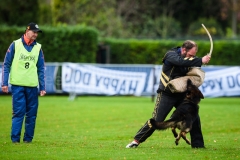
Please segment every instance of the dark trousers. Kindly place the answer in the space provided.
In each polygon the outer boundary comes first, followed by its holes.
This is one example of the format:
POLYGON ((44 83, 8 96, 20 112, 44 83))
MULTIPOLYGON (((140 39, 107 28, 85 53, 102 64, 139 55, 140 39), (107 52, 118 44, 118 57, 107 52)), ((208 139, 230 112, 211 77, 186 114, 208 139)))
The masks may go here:
MULTIPOLYGON (((160 122, 164 121, 167 116, 174 106, 175 107, 177 108, 181 103, 182 102, 185 95, 184 93, 180 93, 170 94, 164 92, 160 92, 157 97, 155 107, 153 113, 153 117, 156 121, 160 122)), ((192 130, 190 131, 191 141, 191 146, 194 147, 204 147, 204 143, 203 136, 201 131, 201 127, 200 118, 198 115, 198 117, 193 123, 192 130)), ((148 137, 150 137, 155 130, 148 125, 148 120, 144 125, 137 133, 134 138, 136 140, 141 143, 145 141, 148 137)))
POLYGON ((38 88, 36 87, 28 87, 12 85, 11 90, 12 88, 12 96, 13 110, 12 121, 11 136, 11 140, 14 142, 20 142, 21 131, 24 119, 25 117, 25 131, 23 139, 23 141, 32 141, 34 134, 36 120, 38 107, 38 88))

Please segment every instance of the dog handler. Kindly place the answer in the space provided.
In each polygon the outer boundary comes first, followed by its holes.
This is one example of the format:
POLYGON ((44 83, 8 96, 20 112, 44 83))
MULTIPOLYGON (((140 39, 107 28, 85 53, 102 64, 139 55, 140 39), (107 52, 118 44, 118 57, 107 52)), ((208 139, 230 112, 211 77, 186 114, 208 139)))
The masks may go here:
MULTIPOLYGON (((167 84, 170 80, 181 77, 186 76, 186 74, 189 70, 189 67, 199 67, 203 64, 207 64, 210 60, 209 54, 201 58, 196 57, 196 55, 198 48, 197 44, 194 41, 188 40, 183 43, 182 47, 173 48, 167 52, 163 58, 162 62, 163 62, 162 70, 159 87, 157 91, 158 94, 157 97, 154 110, 152 116, 157 122, 163 122, 173 107, 178 107, 181 103, 185 97, 185 93, 172 93, 167 86, 167 84)), ((198 114, 198 118, 193 123, 192 130, 190 131, 191 141, 191 148, 204 148, 204 142, 202 133, 201 128, 200 118, 198 114)), ((128 148, 136 148, 139 144, 143 142, 149 137, 150 137, 155 130, 148 123, 149 119, 140 130, 136 134, 132 142, 125 147, 128 148)))
POLYGON ((25 132, 22 140, 26 143, 30 143, 33 139, 36 121, 38 106, 38 84, 40 91, 40 96, 44 96, 46 94, 45 87, 45 74, 44 57, 43 52, 41 48, 41 44, 37 43, 36 40, 39 32, 42 32, 36 23, 28 23, 27 27, 23 36, 19 39, 12 42, 6 53, 3 65, 2 72, 2 91, 8 94, 8 85, 9 73, 10 75, 10 79, 12 98, 12 118, 11 139, 13 143, 19 143, 20 141, 21 131, 24 118, 25 116, 25 132))

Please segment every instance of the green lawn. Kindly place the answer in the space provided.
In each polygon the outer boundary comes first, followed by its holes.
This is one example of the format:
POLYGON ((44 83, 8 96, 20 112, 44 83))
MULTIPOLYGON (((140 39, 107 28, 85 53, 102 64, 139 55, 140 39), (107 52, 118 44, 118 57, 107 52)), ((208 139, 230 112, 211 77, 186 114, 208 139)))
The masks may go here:
POLYGON ((73 101, 69 101, 67 96, 50 96, 40 97, 40 104, 34 138, 32 144, 12 144, 10 139, 11 119, 11 96, 0 96, 0 160, 28 159, 35 160, 41 159, 60 160, 74 159, 121 160, 127 159, 140 160, 175 160, 192 159, 196 160, 203 159, 220 159, 224 160, 229 159, 235 160, 240 158, 240 98, 204 98, 200 104, 200 115, 202 123, 202 129, 205 141, 206 149, 193 149, 182 140, 178 146, 175 145, 173 136, 170 130, 162 131, 157 131, 136 149, 126 149, 125 147, 132 139, 135 134, 145 122, 151 117, 155 102, 151 102, 151 97, 78 97, 73 101))

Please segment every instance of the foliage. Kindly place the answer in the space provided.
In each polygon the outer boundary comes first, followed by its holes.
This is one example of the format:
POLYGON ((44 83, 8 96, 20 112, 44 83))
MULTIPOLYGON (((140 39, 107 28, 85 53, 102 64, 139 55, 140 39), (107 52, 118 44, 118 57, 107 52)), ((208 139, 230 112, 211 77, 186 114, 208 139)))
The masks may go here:
POLYGON ((164 53, 168 48, 172 48, 172 45, 171 47, 172 42, 168 41, 148 40, 137 40, 135 39, 125 40, 107 39, 105 43, 110 46, 111 54, 111 63, 116 64, 158 64, 160 63, 164 53), (164 42, 166 43, 161 43, 164 42))
MULTIPOLYGON (((45 61, 50 62, 83 62, 94 63, 96 58, 97 47, 98 41, 98 33, 96 29, 91 27, 83 26, 60 26, 56 27, 44 26, 40 26, 41 30, 43 30, 43 34, 39 33, 37 41, 42 44, 42 48, 45 56, 45 61)), ((6 51, 11 42, 21 37, 24 32, 25 28, 21 27, 12 26, 12 27, 1 26, 0 34, 2 35, 0 38, 0 49, 1 53, 0 55, 0 59, 4 59, 6 51)))
MULTIPOLYGON (((110 50, 110 63, 115 64, 162 64, 161 60, 165 53, 170 49, 177 46, 181 46, 183 41, 181 40, 153 40, 141 39, 143 40, 135 39, 115 39, 111 38, 101 39, 98 40, 98 34, 97 30, 91 27, 81 26, 74 26, 60 25, 56 27, 44 26, 40 26, 44 33, 39 35, 37 41, 42 44, 46 62, 71 62, 94 63, 96 62, 97 47, 99 42, 103 43, 105 46, 109 46, 110 50)), ((240 58, 238 55, 240 48, 240 41, 220 40, 213 40, 214 44, 212 56, 210 63, 212 65, 239 65, 240 58)), ((4 59, 7 48, 13 40, 19 39, 24 32, 25 28, 15 26, 9 27, 5 26, 1 26, 0 34, 2 35, 0 39, 0 59, 4 59)), ((205 32, 205 40, 197 40, 199 48, 197 56, 201 57, 209 53, 210 44, 207 36, 205 32)))
MULTIPOLYGON (((166 52, 170 49, 174 47, 181 46, 183 42, 182 40, 145 40, 127 39, 129 40, 123 39, 101 39, 104 41, 105 45, 109 45, 110 49, 111 57, 111 63, 116 64, 162 64, 161 60, 166 52)), ((239 65, 240 57, 238 56, 240 48, 240 41, 220 40, 213 40, 213 51, 211 60, 209 64, 214 65, 239 65)), ((197 40, 197 45, 198 43, 199 49, 197 55, 199 58, 209 53, 210 45, 209 40, 197 40)), ((206 34, 205 32, 205 37, 208 38, 206 34)))
POLYGON ((214 40, 218 38, 232 38, 236 31, 240 29, 239 21, 237 21, 237 26, 231 25, 231 18, 232 14, 236 15, 240 10, 240 1, 224 0, 207 0, 197 1, 187 0, 183 1, 177 0, 173 0, 169 1, 165 0, 101 0, 40 0, 35 1, 17 0, 0 0, 0 24, 6 24, 0 26, 0 31, 1 35, 0 42, 0 58, 3 59, 8 46, 14 40, 20 37, 25 29, 24 27, 18 28, 15 26, 24 26, 32 21, 37 23, 41 26, 49 26, 43 34, 38 37, 39 42, 43 44, 43 48, 45 55, 46 61, 57 62, 69 61, 74 62, 95 62, 95 56, 97 49, 98 39, 108 39, 103 42, 110 46, 111 63, 122 63, 159 64, 164 53, 170 48, 182 44, 176 39, 197 39, 201 45, 198 55, 201 56, 208 52, 209 48, 209 41, 201 43, 200 39, 206 39, 206 33, 201 24, 203 23, 208 29, 213 37, 214 41, 213 57, 211 61, 212 64, 239 65, 239 59, 237 54, 239 51, 239 41, 227 41, 221 42, 214 40), (147 41, 146 39, 159 39, 163 40, 151 40, 147 41), (225 47, 229 50, 220 50, 225 47), (88 29, 83 29, 86 25, 88 29), (235 6, 232 2, 236 2, 235 6), (112 40, 115 38, 120 40, 112 40), (221 55, 221 58, 216 55, 221 55), (69 29, 75 27, 73 30, 69 29))
MULTIPOLYGON (((45 55, 45 60, 49 62, 86 62, 91 63, 95 62, 95 57, 97 49, 97 39, 98 35, 96 30, 94 28, 81 26, 73 26, 75 27, 67 26, 68 27, 61 26, 57 26, 59 27, 51 28, 46 28, 42 37, 39 36, 39 41, 42 43, 45 55)), ((44 26, 43 29, 44 31, 44 26)))
POLYGON ((211 36, 216 37, 223 37, 224 35, 224 34, 220 26, 217 21, 213 18, 208 19, 204 18, 201 18, 191 24, 188 31, 188 35, 191 36, 204 36, 206 35, 206 31, 204 29, 201 24, 204 24, 205 26, 208 30, 211 35, 211 36))
POLYGON ((73 1, 65 0, 62 1, 58 0, 54 0, 53 10, 54 16, 54 25, 59 24, 65 24, 72 25, 83 24, 89 26, 93 26, 99 30, 100 32, 100 36, 120 36, 122 33, 122 25, 121 18, 116 16, 115 10, 114 7, 116 5, 115 1, 109 0, 102 2, 104 1, 94 0, 71 0, 73 1))
POLYGON ((225 35, 219 31, 226 28, 226 24, 230 22, 230 20, 222 19, 221 15, 224 2, 217 0, 208 1, 210 0, 194 1, 188 0, 182 1, 176 0, 166 1, 144 0, 139 1, 121 0, 74 0, 69 1, 65 0, 62 1, 58 0, 54 0, 53 6, 54 24, 67 24, 72 25, 81 24, 85 24, 89 26, 93 26, 99 30, 101 37, 130 38, 165 38, 169 37, 174 38, 179 38, 180 35, 185 35, 192 23, 196 22, 197 19, 204 18, 210 21, 212 16, 218 24, 218 34, 222 37, 225 35))
MULTIPOLYGON (((126 149, 125 146, 132 141, 133 137, 140 127, 150 118, 154 106, 149 97, 85 97, 81 96, 74 101, 68 101, 67 96, 50 96, 40 97, 39 101, 40 105, 38 111, 34 140, 31 144, 12 144, 10 139, 11 119, 11 96, 0 96, 1 101, 0 106, 1 110, 0 115, 0 158, 5 160, 10 159, 50 159, 54 160, 79 159, 102 159, 106 160, 135 159, 149 159, 153 160, 166 159, 176 160, 191 159, 223 159, 234 160, 239 159, 239 140, 240 126, 236 125, 239 119, 240 110, 239 106, 240 98, 206 98, 201 101, 200 106, 200 113, 202 128, 206 149, 192 149, 182 139, 177 147, 175 144, 173 135, 170 130, 162 131, 155 131, 150 138, 149 138, 136 149, 126 149)), ((21 131, 23 136, 24 130, 21 131)))
POLYGON ((39 6, 39 13, 38 11, 39 15, 38 13, 39 24, 50 25, 54 24, 53 23, 53 19, 54 15, 53 17, 52 12, 51 3, 50 5, 48 0, 41 0, 39 6))
POLYGON ((84 25, 91 26, 98 29, 100 37, 129 38, 148 38, 152 39, 159 38, 178 38, 185 35, 189 31, 189 26, 197 20, 201 18, 209 19, 214 18, 218 25, 217 34, 222 38, 227 34, 232 33, 232 35, 236 35, 239 28, 239 20, 237 20, 237 15, 240 10, 240 1, 224 0, 205 0, 197 1, 187 0, 183 1, 177 0, 173 0, 169 1, 165 0, 102 0, 39 0, 35 1, 17 0, 0 0, 0 22, 1 24, 22 26, 28 24, 31 20, 42 25, 51 25, 56 26, 60 24, 69 25, 84 25), (219 33, 219 28, 224 32, 225 33, 219 33), (230 33, 228 27, 232 27, 231 31, 230 33), (236 18, 232 18, 233 14, 236 18))
POLYGON ((213 61, 216 62, 212 64, 216 65, 235 65, 239 66, 240 58, 238 54, 239 54, 240 46, 240 41, 222 40, 214 43, 214 49, 213 56, 219 60, 213 61))
POLYGON ((169 37, 174 37, 178 38, 180 35, 181 31, 180 22, 179 22, 174 19, 175 18, 162 16, 156 19, 156 21, 155 26, 156 24, 155 29, 157 34, 161 35, 160 37, 164 39, 168 38, 169 37))
POLYGON ((21 26, 27 26, 28 23, 33 22, 38 23, 38 17, 39 5, 38 1, 20 0, 1 0, 0 3, 0 24, 14 25, 21 26))
POLYGON ((149 37, 150 37, 153 39, 160 38, 165 39, 171 37, 180 37, 181 31, 180 23, 173 18, 171 17, 163 16, 159 16, 161 17, 157 17, 154 19, 146 18, 146 22, 141 25, 144 27, 140 28, 131 26, 129 26, 129 29, 132 29, 132 31, 136 36, 137 34, 136 38, 149 37))
MULTIPOLYGON (((225 26, 228 23, 229 19, 223 19, 222 14, 223 4, 222 0, 210 0, 212 1, 207 0, 195 1, 189 0, 186 0, 182 1, 178 1, 178 12, 173 13, 173 17, 181 22, 181 26, 183 30, 183 32, 187 32, 189 28, 189 26, 197 20, 201 18, 210 19, 212 16, 219 23, 221 27, 225 26)), ((200 25, 202 23, 201 21, 200 25)))

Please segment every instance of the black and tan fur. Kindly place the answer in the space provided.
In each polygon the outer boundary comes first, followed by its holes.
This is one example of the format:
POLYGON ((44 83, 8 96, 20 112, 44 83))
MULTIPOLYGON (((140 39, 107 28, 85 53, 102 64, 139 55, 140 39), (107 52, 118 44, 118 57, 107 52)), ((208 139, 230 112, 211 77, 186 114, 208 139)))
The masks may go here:
POLYGON ((186 96, 184 100, 180 106, 178 106, 169 119, 163 122, 157 122, 153 119, 150 119, 149 123, 154 128, 158 130, 164 130, 168 128, 171 128, 173 134, 176 139, 175 138, 175 143, 177 146, 181 137, 186 141, 186 143, 190 145, 192 143, 186 138, 186 134, 191 130, 193 122, 197 118, 198 114, 199 107, 198 104, 202 98, 203 99, 205 98, 204 97, 200 90, 194 85, 192 83, 190 79, 188 79, 187 82, 187 87, 186 96), (177 127, 180 131, 179 133, 175 132, 177 127))

